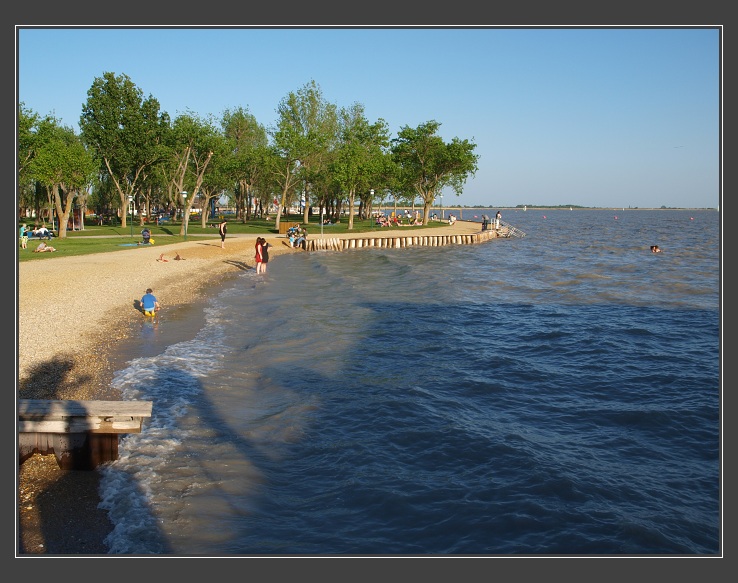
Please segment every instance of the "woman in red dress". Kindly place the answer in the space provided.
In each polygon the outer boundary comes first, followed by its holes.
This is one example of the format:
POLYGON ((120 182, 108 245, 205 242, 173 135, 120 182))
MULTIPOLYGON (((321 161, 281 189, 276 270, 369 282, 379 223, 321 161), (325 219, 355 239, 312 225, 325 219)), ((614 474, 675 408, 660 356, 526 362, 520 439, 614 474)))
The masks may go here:
POLYGON ((255 255, 256 269, 256 273, 263 273, 263 242, 266 240, 261 237, 257 237, 255 245, 255 255))

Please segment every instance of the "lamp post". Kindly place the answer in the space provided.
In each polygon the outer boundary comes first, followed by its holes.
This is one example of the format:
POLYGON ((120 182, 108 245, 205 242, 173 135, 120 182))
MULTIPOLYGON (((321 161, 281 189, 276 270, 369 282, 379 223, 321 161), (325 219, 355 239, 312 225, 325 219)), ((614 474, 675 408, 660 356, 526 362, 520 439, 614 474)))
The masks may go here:
POLYGON ((182 191, 181 193, 183 197, 183 212, 184 236, 184 241, 187 241, 187 202, 186 204, 187 196, 187 191, 182 191))
POLYGON ((444 215, 443 198, 443 194, 440 194, 440 200, 442 216, 441 217, 442 221, 444 219, 444 215))
POLYGON ((131 239, 133 236, 133 199, 132 195, 129 195, 128 198, 130 210, 130 214, 131 218, 130 217, 131 229, 131 239))
MULTIPOLYGON (((370 208, 373 209, 374 198, 374 194, 375 192, 373 188, 369 190, 370 196, 370 208)), ((371 215, 374 213, 370 213, 370 220, 372 228, 373 230, 375 221, 373 216, 371 215)))

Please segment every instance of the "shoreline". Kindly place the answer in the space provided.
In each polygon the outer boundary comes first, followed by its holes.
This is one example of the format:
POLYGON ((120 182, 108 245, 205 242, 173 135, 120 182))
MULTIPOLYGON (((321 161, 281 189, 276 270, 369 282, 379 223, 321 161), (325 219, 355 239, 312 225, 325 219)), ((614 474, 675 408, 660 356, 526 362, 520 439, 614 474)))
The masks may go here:
MULTIPOLYGON (((125 358, 119 348, 121 344, 134 341, 142 316, 133 305, 150 286, 165 310, 173 312, 191 307, 205 299, 214 280, 254 268, 254 242, 257 236, 264 236, 270 244, 270 261, 283 254, 305 252, 286 246, 284 235, 238 235, 227 237, 224 250, 216 233, 208 239, 128 249, 111 253, 73 257, 57 257, 43 261, 17 263, 17 331, 16 366, 17 398, 48 399, 93 399, 110 400, 120 398, 110 386, 113 375, 125 358), (162 253, 167 262, 157 261, 162 253), (173 260, 177 253, 183 260, 173 260)), ((99 509, 99 472, 67 471, 59 469, 54 455, 35 454, 17 468, 16 555, 106 555, 107 549, 104 540, 113 527, 105 511, 99 509)), ((454 225, 424 230, 424 234, 464 234, 478 232, 481 226, 475 222, 459 220, 454 225)), ((366 233, 343 233, 340 238, 364 238, 366 233)))

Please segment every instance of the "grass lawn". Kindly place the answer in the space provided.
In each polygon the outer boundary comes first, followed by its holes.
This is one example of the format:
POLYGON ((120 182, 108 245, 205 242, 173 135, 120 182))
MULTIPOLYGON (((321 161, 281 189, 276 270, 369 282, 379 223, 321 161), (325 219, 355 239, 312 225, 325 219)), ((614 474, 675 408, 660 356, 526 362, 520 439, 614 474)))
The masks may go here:
MULTIPOLYGON (((48 253, 33 253, 40 241, 33 239, 29 239, 27 249, 18 249, 18 261, 46 260, 54 257, 84 255, 98 253, 104 253, 129 249, 142 240, 141 231, 144 227, 149 227, 156 246, 182 242, 186 238, 180 234, 181 222, 168 222, 158 226, 154 224, 141 225, 136 221, 131 229, 130 221, 127 227, 111 226, 85 225, 85 229, 80 231, 67 231, 65 239, 61 239, 57 237, 45 242, 59 251, 48 253)), ((228 234, 261 234, 266 236, 279 234, 274 224, 274 220, 252 219, 245 223, 234 219, 228 221, 228 234)), ((189 221, 187 231, 188 237, 199 237, 206 235, 218 238, 217 221, 209 220, 204 229, 199 221, 189 221)), ((318 216, 314 218, 315 222, 302 223, 302 215, 290 215, 282 217, 281 222, 297 223, 307 228, 310 235, 314 236, 322 231, 318 216)), ((351 233, 380 232, 383 228, 376 225, 374 219, 361 220, 355 217, 351 233)), ((340 223, 322 226, 324 235, 348 233, 348 218, 343 216, 340 223)), ((403 232, 447 225, 447 222, 431 221, 428 226, 402 226, 403 232)), ((31 221, 24 221, 30 225, 31 221)))

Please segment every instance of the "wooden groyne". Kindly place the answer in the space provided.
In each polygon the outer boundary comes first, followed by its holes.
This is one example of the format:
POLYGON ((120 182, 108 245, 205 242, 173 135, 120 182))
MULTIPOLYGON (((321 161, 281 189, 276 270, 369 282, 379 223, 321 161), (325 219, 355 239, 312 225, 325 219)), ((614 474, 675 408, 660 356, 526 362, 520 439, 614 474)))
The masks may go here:
POLYGON ((493 230, 485 230, 470 234, 457 234, 430 236, 425 236, 418 234, 404 236, 380 235, 362 237, 342 238, 335 237, 311 238, 307 239, 305 250, 310 251, 344 251, 365 248, 403 248, 419 246, 429 246, 466 245, 476 244, 500 237, 507 236, 503 233, 493 230))

